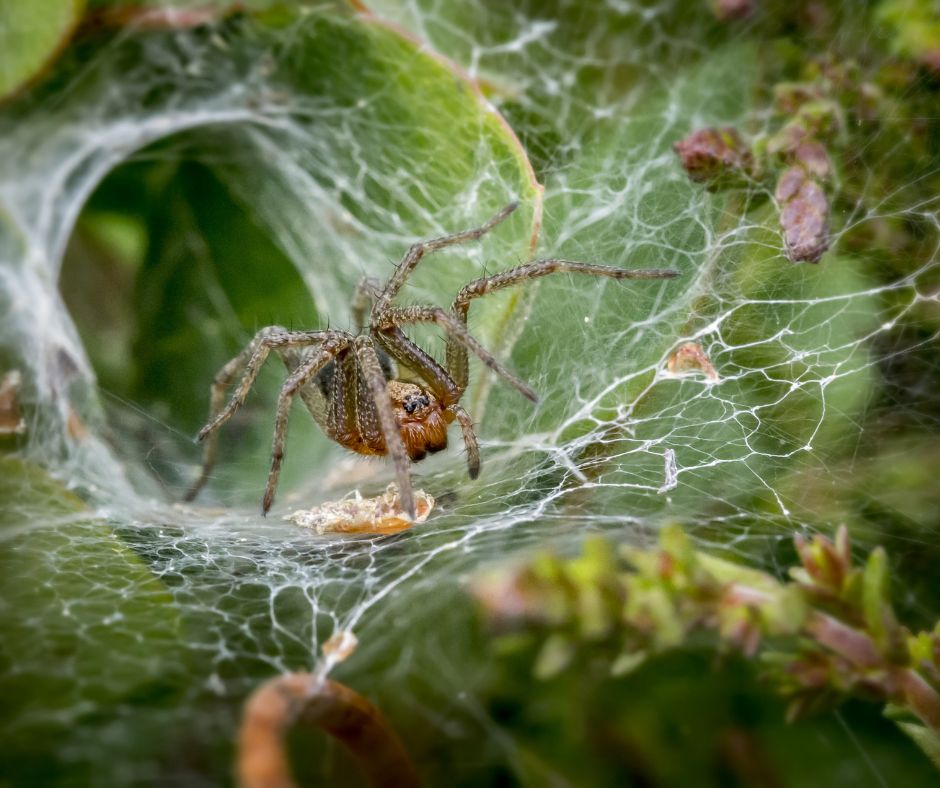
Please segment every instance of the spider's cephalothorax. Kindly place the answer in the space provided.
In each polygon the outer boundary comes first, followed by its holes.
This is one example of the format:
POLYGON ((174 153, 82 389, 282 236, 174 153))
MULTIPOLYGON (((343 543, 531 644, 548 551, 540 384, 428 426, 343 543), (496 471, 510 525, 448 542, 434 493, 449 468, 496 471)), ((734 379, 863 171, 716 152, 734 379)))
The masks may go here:
POLYGON ((512 202, 481 227, 412 245, 385 284, 369 279, 361 281, 352 307, 358 330, 356 334, 337 330, 291 331, 275 326, 260 330, 244 350, 218 372, 211 386, 210 419, 197 438, 206 441, 202 472, 186 499, 192 500, 207 481, 216 458, 217 431, 243 403, 268 354, 273 351, 281 357, 289 373, 278 398, 273 445, 273 457, 262 505, 265 514, 272 504, 283 459, 289 409, 295 395, 299 395, 327 436, 346 448, 364 455, 389 455, 394 460, 403 510, 414 517, 414 500, 410 480, 410 464, 447 447, 447 426, 457 420, 467 449, 470 477, 478 476, 480 465, 479 449, 470 416, 459 404, 468 384, 468 351, 479 357, 483 363, 533 402, 536 394, 495 359, 467 330, 467 317, 470 300, 510 286, 556 272, 574 272, 619 279, 660 279, 676 277, 677 272, 669 269, 625 269, 557 259, 539 260, 472 282, 461 289, 449 311, 435 306, 395 306, 392 302, 424 254, 452 245, 480 238, 512 213, 518 205, 512 202), (446 364, 441 365, 406 336, 400 327, 420 323, 437 324, 447 335, 446 364), (240 374, 241 378, 228 404, 223 407, 225 388, 240 374), (396 373, 396 366, 422 382, 407 381, 396 373))
POLYGON ((387 386, 406 453, 413 462, 423 459, 430 453, 441 451, 447 447, 447 428, 456 416, 455 409, 445 407, 432 392, 412 383, 393 380, 387 386))

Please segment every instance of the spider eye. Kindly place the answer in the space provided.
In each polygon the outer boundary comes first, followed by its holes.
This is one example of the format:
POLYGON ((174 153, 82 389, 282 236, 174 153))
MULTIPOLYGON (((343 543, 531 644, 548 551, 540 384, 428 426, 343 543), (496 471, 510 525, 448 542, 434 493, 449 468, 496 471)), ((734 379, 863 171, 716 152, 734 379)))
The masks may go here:
POLYGON ((419 408, 428 406, 431 403, 427 396, 422 394, 417 396, 412 395, 407 398, 404 404, 404 408, 407 413, 411 414, 419 408))

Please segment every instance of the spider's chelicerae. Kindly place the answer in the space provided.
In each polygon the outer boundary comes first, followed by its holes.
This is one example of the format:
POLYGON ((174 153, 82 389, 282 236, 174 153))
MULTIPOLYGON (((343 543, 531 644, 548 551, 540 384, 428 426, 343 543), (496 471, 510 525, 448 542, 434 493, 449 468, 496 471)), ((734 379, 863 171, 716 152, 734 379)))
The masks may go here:
POLYGON ((470 478, 476 478, 480 469, 480 452, 471 417, 459 403, 468 386, 468 350, 529 400, 536 401, 536 394, 498 361, 466 329, 470 301, 490 293, 556 272, 580 273, 617 279, 662 279, 675 277, 679 272, 668 269, 627 269, 556 259, 539 260, 470 282, 459 291, 450 310, 428 305, 394 306, 393 301, 422 258, 430 252, 482 237, 510 215, 519 205, 512 202, 480 227, 412 245, 385 284, 366 278, 359 285, 352 307, 357 334, 337 330, 291 331, 275 326, 261 329, 247 346, 217 373, 210 389, 210 419, 196 439, 206 441, 201 475, 186 498, 191 501, 205 484, 216 459, 218 429, 241 407, 267 356, 272 351, 280 356, 289 373, 278 396, 273 443, 273 456, 262 504, 263 514, 272 506, 283 458, 289 411, 294 397, 298 394, 326 435, 344 447, 364 455, 388 455, 394 460, 402 509, 414 518, 414 499, 410 479, 410 464, 446 447, 448 425, 457 420, 466 446, 470 478), (446 358, 443 366, 407 337, 401 327, 421 323, 437 324, 447 335, 446 358), (223 408, 225 388, 240 374, 241 378, 228 404, 223 408), (395 364, 411 373, 421 384, 400 378, 395 364))

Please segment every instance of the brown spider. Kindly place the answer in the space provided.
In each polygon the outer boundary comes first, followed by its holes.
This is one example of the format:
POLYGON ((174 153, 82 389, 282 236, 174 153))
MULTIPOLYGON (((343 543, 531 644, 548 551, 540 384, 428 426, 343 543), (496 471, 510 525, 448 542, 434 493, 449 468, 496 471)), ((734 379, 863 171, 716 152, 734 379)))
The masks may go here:
POLYGON ((198 432, 197 441, 206 441, 201 474, 185 499, 192 500, 206 483, 217 456, 217 431, 243 403, 270 351, 279 355, 290 373, 278 396, 273 444, 273 457, 261 508, 265 515, 272 505, 284 454, 289 408, 297 393, 327 436, 341 445, 363 455, 390 455, 394 461, 403 512, 414 518, 414 499, 410 479, 410 464, 447 447, 447 427, 455 420, 459 423, 468 454, 469 478, 476 478, 480 469, 479 447, 470 416, 459 403, 468 385, 468 351, 474 353, 482 362, 531 401, 538 399, 532 390, 508 370, 467 331, 467 317, 470 300, 510 286, 556 272, 574 272, 620 279, 665 279, 679 275, 671 269, 626 269, 555 259, 539 260, 466 284, 457 295, 450 311, 433 306, 394 307, 391 303, 425 254, 456 244, 478 239, 508 217, 519 205, 513 201, 480 227, 412 245, 384 286, 373 279, 361 280, 352 306, 357 334, 337 330, 291 331, 275 326, 260 329, 251 342, 216 374, 210 390, 210 421, 198 432), (433 322, 448 335, 444 367, 404 335, 401 326, 433 322), (423 386, 397 377, 394 362, 420 378, 423 386), (225 387, 241 373, 241 378, 227 406, 223 407, 225 387), (367 330, 364 316, 372 301, 367 330))

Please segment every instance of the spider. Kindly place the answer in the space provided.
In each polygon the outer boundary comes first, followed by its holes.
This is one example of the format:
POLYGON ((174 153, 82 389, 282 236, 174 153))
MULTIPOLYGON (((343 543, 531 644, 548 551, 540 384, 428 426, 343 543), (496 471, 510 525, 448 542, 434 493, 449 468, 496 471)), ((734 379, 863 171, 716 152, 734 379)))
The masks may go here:
POLYGON ((541 259, 469 283, 459 291, 449 311, 430 305, 394 306, 393 301, 425 254, 480 238, 506 219, 519 205, 513 201, 480 227, 413 244, 385 283, 366 277, 357 287, 352 310, 357 333, 336 330, 294 331, 275 326, 260 329, 246 347, 217 373, 211 385, 209 422, 198 432, 197 441, 205 441, 202 471, 185 500, 192 500, 204 486, 216 461, 218 429, 242 406, 266 358, 273 351, 281 358, 289 373, 279 392, 274 429, 272 461, 262 502, 262 513, 267 514, 273 502, 284 455, 289 409, 298 394, 327 437, 360 455, 389 455, 394 462, 402 510, 414 519, 415 509, 409 465, 446 448, 448 426, 457 420, 465 444, 470 479, 476 478, 480 470, 480 450, 471 417, 460 404, 469 382, 468 352, 477 356, 485 365, 529 400, 538 401, 533 390, 505 367, 467 331, 469 303, 475 298, 556 272, 572 272, 619 279, 667 279, 679 275, 671 269, 626 269, 558 259, 541 259), (441 364, 408 338, 401 327, 421 323, 436 324, 447 336, 445 364, 441 364), (227 405, 223 406, 226 386, 242 375, 227 405), (411 374, 420 384, 396 375, 396 364, 411 374))

